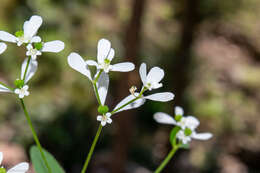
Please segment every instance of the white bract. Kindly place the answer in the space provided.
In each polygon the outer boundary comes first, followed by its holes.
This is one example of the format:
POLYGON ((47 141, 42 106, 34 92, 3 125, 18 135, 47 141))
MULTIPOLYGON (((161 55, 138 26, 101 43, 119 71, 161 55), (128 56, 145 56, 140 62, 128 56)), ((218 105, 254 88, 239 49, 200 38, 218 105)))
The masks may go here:
POLYGON ((107 113, 104 115, 98 115, 97 117, 97 121, 100 121, 102 126, 105 126, 107 123, 110 124, 112 123, 112 119, 109 117, 111 117, 111 113, 107 113))
POLYGON ((7 46, 5 43, 0 42, 0 54, 1 54, 6 50, 7 46))
POLYGON ((18 97, 20 98, 24 98, 24 96, 29 96, 29 94, 30 94, 28 90, 29 88, 29 86, 27 85, 25 85, 21 88, 19 88, 15 89, 14 93, 20 96, 18 97))
POLYGON ((28 44, 26 48, 27 48, 26 56, 27 54, 27 56, 31 56, 33 60, 36 60, 37 56, 41 55, 43 51, 44 52, 50 52, 57 53, 63 50, 65 46, 65 44, 61 41, 57 40, 53 40, 55 41, 52 41, 44 43, 43 42, 41 43, 36 43, 34 47, 32 44, 28 44))
POLYGON ((111 49, 111 44, 109 40, 104 39, 100 39, 98 43, 97 50, 97 62, 93 60, 87 60, 86 63, 87 64, 90 66, 96 66, 100 71, 100 69, 105 70, 103 71, 107 73, 110 71, 128 72, 134 70, 135 66, 133 63, 127 62, 111 65, 111 61, 113 60, 115 53, 114 49, 112 47, 111 49))
POLYGON ((17 43, 18 46, 20 46, 24 43, 28 44, 30 43, 34 43, 41 42, 41 38, 38 36, 36 36, 38 30, 42 23, 42 19, 40 16, 34 15, 29 20, 24 22, 23 29, 23 31, 20 31, 16 32, 16 36, 4 31, 0 31, 0 40, 2 40, 8 42, 17 43))
POLYGON ((29 168, 29 164, 25 162, 22 162, 13 167, 7 171, 6 170, 3 166, 1 166, 3 158, 3 154, 4 153, 0 152, 0 173, 25 173, 27 172, 29 168))
POLYGON ((199 126, 200 123, 198 119, 192 116, 183 117, 184 112, 182 108, 178 106, 176 106, 175 109, 175 118, 167 114, 162 112, 158 112, 154 114, 154 118, 158 123, 174 125, 179 126, 180 128, 179 132, 176 135, 177 138, 185 144, 189 142, 192 138, 202 140, 207 140, 211 138, 213 134, 209 133, 196 133, 195 129, 199 126))

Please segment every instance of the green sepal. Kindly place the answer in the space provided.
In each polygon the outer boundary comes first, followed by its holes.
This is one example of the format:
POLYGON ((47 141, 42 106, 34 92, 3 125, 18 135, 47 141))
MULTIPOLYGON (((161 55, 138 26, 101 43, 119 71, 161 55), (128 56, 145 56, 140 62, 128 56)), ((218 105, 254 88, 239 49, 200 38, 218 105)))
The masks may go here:
POLYGON ((184 133, 186 136, 190 136, 192 134, 192 130, 188 128, 185 128, 184 133))
POLYGON ((173 146, 177 145, 176 144, 176 135, 179 131, 180 130, 182 129, 178 126, 177 126, 175 127, 171 130, 170 137, 170 142, 172 145, 173 146))
POLYGON ((34 43, 34 48, 38 50, 41 50, 43 46, 43 43, 41 42, 37 43, 34 43))
POLYGON ((189 149, 190 147, 190 145, 188 144, 182 144, 178 147, 184 149, 189 149))
POLYGON ((108 106, 104 105, 100 105, 98 108, 98 112, 101 114, 106 114, 109 110, 108 106))
POLYGON ((24 32, 21 30, 16 32, 15 31, 15 35, 16 37, 20 37, 24 36, 24 32))
POLYGON ((178 122, 182 119, 182 115, 175 115, 174 119, 178 122))
POLYGON ((0 173, 6 173, 6 169, 4 168, 0 168, 0 173))
POLYGON ((14 83, 14 85, 18 88, 22 88, 24 85, 24 81, 20 79, 16 79, 14 83))

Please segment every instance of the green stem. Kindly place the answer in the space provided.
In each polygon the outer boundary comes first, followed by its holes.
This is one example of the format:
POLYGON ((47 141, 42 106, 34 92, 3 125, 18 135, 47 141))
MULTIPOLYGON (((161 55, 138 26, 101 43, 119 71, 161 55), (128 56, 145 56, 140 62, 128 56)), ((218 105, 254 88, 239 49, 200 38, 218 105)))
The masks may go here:
POLYGON ((100 124, 97 132, 93 142, 92 144, 89 152, 83 167, 81 173, 85 173, 87 168, 90 161, 95 148, 97 142, 101 133, 102 129, 103 126, 100 124))
POLYGON ((28 123, 32 132, 33 136, 38 148, 40 151, 42 158, 44 161, 49 173, 51 173, 51 169, 49 165, 48 164, 47 160, 43 152, 43 151, 42 147, 38 138, 35 130, 32 124, 31 119, 25 106, 23 99, 20 99, 21 104, 25 115, 28 123))
POLYGON ((176 147, 173 147, 169 154, 167 156, 160 165, 155 171, 154 173, 160 173, 168 163, 174 155, 178 149, 179 148, 178 144, 176 147))
POLYGON ((94 89, 97 99, 99 105, 102 105, 98 91, 97 84, 97 82, 101 75, 103 71, 104 70, 100 70, 97 76, 92 82, 94 89))
POLYGON ((31 57, 29 57, 27 63, 26 67, 22 80, 24 81, 28 70, 31 59, 31 57))

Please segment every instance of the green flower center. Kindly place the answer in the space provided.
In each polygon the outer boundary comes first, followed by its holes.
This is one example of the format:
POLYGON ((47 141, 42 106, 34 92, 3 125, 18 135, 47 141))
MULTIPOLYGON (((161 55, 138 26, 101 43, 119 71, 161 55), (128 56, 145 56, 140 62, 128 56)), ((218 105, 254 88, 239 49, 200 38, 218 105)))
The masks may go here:
POLYGON ((175 120, 178 122, 180 122, 182 118, 182 115, 175 115, 175 120))
POLYGON ((184 133, 186 136, 190 136, 192 134, 192 130, 188 128, 185 128, 184 133))

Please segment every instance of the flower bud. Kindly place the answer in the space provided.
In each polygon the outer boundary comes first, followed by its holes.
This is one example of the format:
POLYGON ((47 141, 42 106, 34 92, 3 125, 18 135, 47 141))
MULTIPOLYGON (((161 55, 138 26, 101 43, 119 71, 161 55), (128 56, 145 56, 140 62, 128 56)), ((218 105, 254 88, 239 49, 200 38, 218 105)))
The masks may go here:
POLYGON ((98 112, 101 114, 106 114, 109 110, 108 106, 104 105, 100 105, 98 108, 98 112))
POLYGON ((24 85, 24 81, 20 79, 16 79, 14 83, 14 85, 18 88, 22 88, 24 85))

